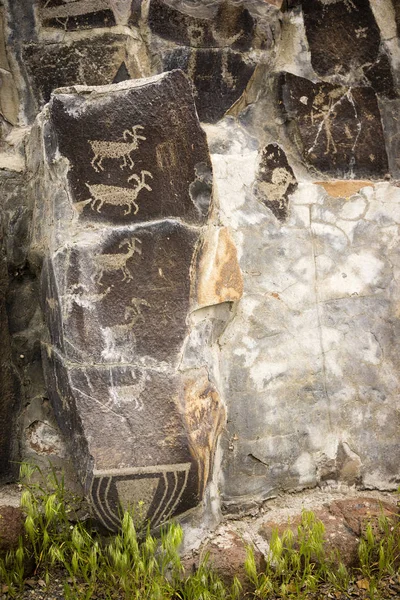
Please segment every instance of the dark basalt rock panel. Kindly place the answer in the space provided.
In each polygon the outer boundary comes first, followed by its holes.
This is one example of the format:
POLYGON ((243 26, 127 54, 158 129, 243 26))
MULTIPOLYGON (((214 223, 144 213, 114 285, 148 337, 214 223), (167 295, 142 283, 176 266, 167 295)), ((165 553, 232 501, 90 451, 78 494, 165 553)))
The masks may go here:
POLYGON ((43 105, 49 101, 52 91, 57 88, 70 85, 103 85, 112 83, 121 65, 126 57, 126 37, 108 33, 94 38, 75 41, 72 45, 60 43, 44 44, 39 43, 24 45, 22 57, 28 71, 38 104, 43 105))
POLYGON ((201 385, 191 385, 178 369, 188 328, 188 316, 194 301, 196 256, 210 206, 212 178, 210 161, 205 136, 198 121, 188 78, 178 70, 148 79, 99 88, 68 88, 55 93, 34 134, 43 152, 35 223, 42 219, 45 224, 35 230, 35 244, 44 251, 41 285, 43 311, 49 332, 43 353, 45 378, 59 424, 70 446, 81 480, 101 522, 111 530, 119 526, 120 509, 144 500, 144 509, 153 526, 198 504, 209 476, 219 427, 214 425, 213 413, 218 424, 225 414, 216 389, 209 383, 206 368, 201 385))
POLYGON ((67 30, 87 29, 99 27, 110 27, 116 24, 112 10, 110 10, 108 0, 92 0, 92 2, 70 2, 66 3, 62 0, 39 0, 39 13, 43 27, 57 28, 67 30))
POLYGON ((357 68, 373 63, 377 60, 380 44, 380 33, 368 0, 337 0, 333 2, 324 0, 302 0, 302 7, 307 37, 310 48, 312 65, 317 74, 321 76, 340 74, 346 74, 357 68))
POLYGON ((50 111, 61 154, 69 159, 71 167, 68 176, 71 194, 82 219, 120 224, 177 216, 193 224, 203 224, 207 218, 211 195, 212 174, 205 135, 199 125, 188 80, 181 72, 175 72, 160 79, 157 84, 145 85, 123 89, 101 99, 82 94, 57 93, 51 102, 50 111))
POLYGON ((17 406, 16 401, 15 378, 12 371, 11 360, 11 351, 7 312, 6 311, 6 297, 8 286, 8 274, 2 229, 0 227, 0 337, 1 341, 0 356, 0 482, 9 481, 15 476, 16 466, 14 461, 18 458, 15 453, 16 447, 16 437, 15 422, 17 406))
POLYGON ((126 229, 118 229, 102 237, 101 243, 74 247, 56 255, 43 271, 43 289, 46 294, 44 305, 46 318, 53 344, 65 353, 70 360, 87 363, 135 363, 149 356, 154 360, 175 363, 187 329, 186 318, 189 308, 191 266, 199 233, 175 221, 166 221, 137 228, 133 231, 126 229), (65 281, 65 289, 60 289, 61 281, 65 281))
POLYGON ((48 396, 51 402, 57 422, 64 435, 71 453, 78 475, 84 485, 92 467, 93 462, 90 456, 89 446, 81 416, 78 410, 76 399, 70 385, 67 365, 65 365, 61 355, 55 351, 51 346, 43 344, 41 349, 43 370, 48 396))
POLYGON ((86 492, 101 522, 110 530, 118 528, 121 508, 136 506, 138 502, 143 502, 144 516, 155 526, 177 513, 181 513, 195 506, 199 501, 199 491, 197 467, 191 455, 178 407, 179 379, 157 371, 124 366, 98 367, 94 366, 72 367, 65 364, 61 356, 45 347, 43 353, 45 374, 51 398, 65 436, 73 443, 74 455, 86 492))
POLYGON ((285 221, 288 215, 289 203, 289 197, 297 188, 297 180, 284 152, 277 144, 269 144, 263 150, 260 159, 256 188, 256 194, 280 221, 285 221))
POLYGON ((375 93, 371 88, 353 87, 349 88, 323 83, 315 83, 289 73, 281 74, 281 102, 284 108, 290 131, 304 158, 308 163, 324 173, 341 178, 365 177, 382 178, 388 174, 388 162, 383 134, 381 118, 375 93))
POLYGON ((376 92, 378 96, 391 99, 397 98, 398 94, 395 85, 391 65, 388 57, 385 52, 382 52, 376 62, 372 65, 364 69, 364 74, 367 81, 376 92))
POLYGON ((200 48, 223 47, 229 46, 236 49, 245 50, 251 48, 254 26, 254 21, 248 10, 238 5, 233 5, 228 2, 221 3, 216 11, 211 11, 210 18, 201 18, 192 16, 172 7, 162 0, 151 0, 148 20, 151 31, 164 38, 185 46, 200 48))
POLYGON ((226 112, 242 95, 255 69, 255 65, 245 61, 241 55, 228 49, 205 49, 179 48, 166 54, 163 63, 164 70, 181 69, 186 72, 194 84, 196 108, 201 121, 213 123, 222 118, 226 112))

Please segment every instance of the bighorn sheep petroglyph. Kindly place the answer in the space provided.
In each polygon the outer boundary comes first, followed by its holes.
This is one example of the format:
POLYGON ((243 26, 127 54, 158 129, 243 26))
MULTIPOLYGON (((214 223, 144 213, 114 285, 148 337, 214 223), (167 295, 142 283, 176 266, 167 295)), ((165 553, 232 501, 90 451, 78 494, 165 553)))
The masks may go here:
POLYGON ((92 279, 102 286, 101 280, 105 272, 122 271, 123 275, 122 281, 131 280, 133 279, 133 275, 129 270, 127 266, 127 261, 136 253, 141 255, 142 249, 136 244, 141 244, 141 240, 135 237, 131 239, 122 240, 118 247, 121 248, 126 245, 129 247, 126 253, 102 254, 94 256, 95 269, 96 271, 93 276, 92 279))
POLYGON ((121 170, 128 165, 131 170, 134 165, 130 153, 139 148, 139 140, 147 140, 144 136, 138 134, 137 130, 145 128, 140 125, 136 125, 130 130, 128 129, 124 131, 122 137, 124 141, 88 140, 94 154, 91 165, 95 170, 97 172, 104 170, 102 163, 103 159, 106 158, 112 159, 123 158, 123 162, 120 166, 121 170), (131 137, 130 141, 127 140, 131 137))
POLYGON ((96 202, 100 202, 97 207, 97 212, 100 212, 103 205, 106 204, 114 206, 122 206, 126 205, 127 209, 124 211, 124 215, 130 214, 132 210, 132 204, 135 208, 133 215, 136 215, 139 209, 136 200, 142 188, 152 192, 152 188, 145 182, 145 177, 146 175, 152 178, 152 174, 148 171, 142 170, 140 178, 136 173, 128 178, 128 183, 132 178, 139 184, 133 189, 114 186, 110 186, 102 184, 85 184, 88 188, 92 197, 87 203, 91 202, 91 208, 94 209, 96 202))

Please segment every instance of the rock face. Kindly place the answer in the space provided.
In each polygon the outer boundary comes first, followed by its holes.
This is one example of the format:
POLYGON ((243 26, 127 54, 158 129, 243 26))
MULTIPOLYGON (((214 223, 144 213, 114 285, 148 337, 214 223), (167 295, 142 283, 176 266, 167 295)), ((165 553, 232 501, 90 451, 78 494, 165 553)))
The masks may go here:
POLYGON ((322 172, 338 178, 347 177, 351 178, 370 176, 383 179, 388 173, 388 164, 379 109, 376 96, 371 88, 347 88, 324 83, 314 84, 308 80, 286 73, 282 75, 282 101, 289 124, 293 130, 293 135, 305 160, 322 172))
POLYGON ((399 276, 400 84, 399 3, 391 0, 79 0, 1 1, 0 12, 0 183, 4 259, 0 276, 4 365, 2 387, 0 463, 5 474, 12 460, 27 457, 44 461, 48 455, 63 469, 73 456, 81 484, 95 505, 99 519, 111 529, 118 525, 118 507, 141 501, 153 525, 203 505, 203 525, 222 510, 239 512, 284 491, 339 485, 390 490, 399 486, 398 405, 400 382, 397 344, 399 325, 399 276))
POLYGON ((4 245, 4 236, 0 235, 0 331, 2 342, 0 353, 0 470, 0 482, 9 481, 15 474, 16 468, 12 461, 15 456, 15 448, 17 444, 15 437, 15 422, 17 410, 16 385, 15 377, 12 370, 11 359, 11 350, 6 307, 6 296, 8 289, 8 283, 7 268, 4 245))
POLYGON ((303 183, 291 197, 290 218, 282 225, 270 211, 258 209, 257 225, 246 225, 246 214, 256 215, 256 207, 241 200, 238 231, 244 244, 240 246, 242 271, 253 273, 236 318, 246 325, 246 338, 241 335, 232 320, 220 341, 222 352, 222 377, 227 386, 228 412, 238 406, 252 406, 252 410, 240 409, 228 424, 224 447, 225 496, 228 503, 242 502, 244 489, 250 497, 274 494, 282 486, 287 489, 314 485, 324 480, 345 479, 352 473, 349 483, 360 481, 380 486, 381 476, 387 481, 397 481, 397 458, 393 461, 398 420, 393 409, 399 383, 396 351, 390 341, 397 318, 395 298, 398 294, 393 269, 398 259, 397 245, 392 235, 397 235, 398 189, 382 183, 374 187, 365 187, 357 194, 350 192, 350 199, 331 197, 317 185, 303 183), (376 451, 386 458, 377 472, 373 465, 375 458, 367 449, 370 432, 376 431, 378 421, 385 428, 385 436, 375 436, 376 451), (343 451, 337 446, 340 440, 346 443, 346 452, 353 467, 343 465, 343 451), (262 274, 254 267, 263 256, 262 274), (295 418, 287 418, 295 409, 295 418))
POLYGON ((264 203, 279 220, 284 221, 288 215, 289 196, 297 189, 297 183, 292 169, 283 150, 277 144, 270 144, 264 148, 260 160, 258 180, 256 189, 260 198, 264 203))
POLYGON ((42 189, 48 201, 37 206, 38 221, 35 233, 37 248, 42 247, 46 257, 42 272, 43 305, 50 338, 43 348, 44 368, 48 389, 61 428, 69 442, 83 485, 104 525, 111 529, 119 525, 119 508, 144 503, 143 512, 154 527, 173 515, 198 505, 208 480, 217 437, 219 416, 224 414, 219 396, 211 381, 193 387, 177 369, 187 328, 186 319, 190 308, 196 252, 210 208, 212 185, 211 166, 204 134, 199 127, 187 78, 182 73, 175 72, 146 80, 102 88, 70 88, 55 93, 38 131, 44 145, 42 189), (212 418, 207 420, 200 404, 211 393, 212 418), (51 227, 55 216, 58 227, 51 227))

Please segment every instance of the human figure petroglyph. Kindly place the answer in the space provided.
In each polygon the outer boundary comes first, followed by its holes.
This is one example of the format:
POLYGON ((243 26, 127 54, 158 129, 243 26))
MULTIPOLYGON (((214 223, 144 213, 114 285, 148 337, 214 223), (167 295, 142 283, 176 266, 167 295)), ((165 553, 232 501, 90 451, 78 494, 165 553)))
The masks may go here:
POLYGON ((145 176, 153 177, 149 171, 141 170, 141 176, 134 174, 128 178, 128 182, 135 180, 138 184, 134 189, 115 186, 111 186, 102 184, 85 184, 89 190, 92 198, 84 203, 91 203, 92 210, 94 210, 96 202, 99 202, 96 211, 100 212, 104 204, 115 206, 122 206, 126 205, 127 209, 124 211, 124 215, 131 214, 132 206, 136 207, 133 214, 136 215, 139 210, 139 206, 136 201, 141 190, 146 189, 152 192, 152 188, 145 181, 145 176))
POLYGON ((142 252, 141 247, 136 244, 141 244, 141 240, 135 237, 131 239, 126 239, 121 242, 118 247, 121 248, 127 245, 128 249, 126 253, 106 254, 101 254, 94 257, 95 269, 96 271, 91 280, 98 282, 97 283, 102 286, 101 280, 105 272, 121 271, 123 275, 122 281, 131 280, 133 279, 133 275, 129 270, 127 266, 127 262, 135 253, 140 255, 142 252))
POLYGON ((324 130, 326 137, 326 149, 324 153, 326 155, 332 150, 333 155, 337 153, 337 148, 332 133, 332 119, 335 119, 337 115, 335 110, 344 100, 348 100, 354 109, 354 102, 351 93, 351 88, 346 92, 344 89, 340 88, 338 90, 334 90, 326 96, 321 92, 315 97, 312 108, 311 115, 311 124, 314 125, 320 118, 321 120, 318 127, 317 135, 311 148, 306 151, 310 154, 313 152, 321 134, 324 130))
POLYGON ((128 129, 124 131, 122 135, 123 141, 88 140, 94 155, 91 165, 96 172, 104 171, 102 164, 103 159, 106 158, 113 159, 122 158, 123 161, 120 167, 122 169, 127 166, 132 170, 134 166, 134 163, 130 155, 133 151, 138 149, 140 140, 146 140, 145 136, 137 134, 137 130, 145 128, 140 125, 136 125, 130 130, 128 129), (130 141, 127 140, 131 137, 130 141))
POLYGON ((230 36, 226 36, 223 32, 221 33, 214 25, 211 29, 213 39, 216 41, 219 46, 224 47, 230 46, 240 39, 243 34, 243 30, 241 30, 237 33, 230 36))
POLYGON ((125 321, 124 323, 108 327, 100 328, 105 343, 105 347, 101 354, 105 360, 111 360, 128 361, 132 352, 132 347, 135 343, 136 339, 133 331, 135 326, 138 321, 144 321, 144 317, 142 313, 142 306, 150 307, 150 305, 146 300, 139 298, 132 298, 131 301, 132 306, 126 306, 124 317, 125 321))

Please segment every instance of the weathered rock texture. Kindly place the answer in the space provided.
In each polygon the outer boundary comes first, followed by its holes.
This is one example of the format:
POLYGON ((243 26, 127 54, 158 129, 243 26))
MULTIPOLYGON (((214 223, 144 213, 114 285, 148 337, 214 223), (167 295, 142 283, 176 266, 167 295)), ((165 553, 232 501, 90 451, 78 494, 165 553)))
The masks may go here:
POLYGON ((36 202, 33 250, 45 257, 42 272, 43 308, 50 338, 43 348, 44 369, 47 386, 58 420, 73 452, 80 478, 103 524, 111 529, 119 524, 119 506, 134 506, 143 500, 145 513, 153 525, 199 504, 209 478, 217 437, 224 420, 224 409, 216 388, 206 375, 203 382, 198 372, 180 374, 178 367, 187 327, 186 321, 197 279, 194 267, 199 243, 210 208, 212 185, 211 165, 204 134, 200 128, 187 78, 179 71, 149 79, 109 87, 60 89, 54 96, 36 127, 43 149, 39 185, 45 202, 36 202))
POLYGON ((0 427, 7 431, 0 460, 6 466, 12 457, 52 458, 60 466, 74 456, 79 477, 105 526, 116 527, 118 506, 143 500, 153 524, 205 502, 204 524, 211 512, 242 510, 283 491, 340 483, 367 488, 394 489, 399 484, 399 425, 398 290, 400 202, 400 98, 399 4, 390 0, 83 0, 37 0, 17 2, 0 1, 0 179, 5 260, 3 297, 7 305, 11 350, 4 343, 5 361, 11 351, 19 409, 11 436, 15 405, 12 394, 1 406, 0 427))

